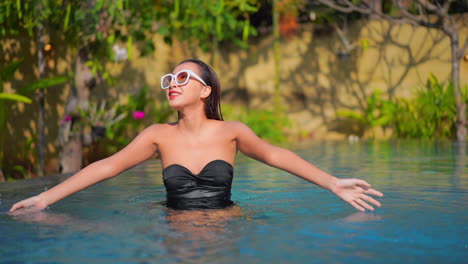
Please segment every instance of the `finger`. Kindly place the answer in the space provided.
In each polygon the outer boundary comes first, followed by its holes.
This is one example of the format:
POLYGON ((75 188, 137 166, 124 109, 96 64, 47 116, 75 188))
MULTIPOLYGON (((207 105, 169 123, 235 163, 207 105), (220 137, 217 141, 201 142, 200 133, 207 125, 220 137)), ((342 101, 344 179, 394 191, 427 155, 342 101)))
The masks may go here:
POLYGON ((362 199, 363 199, 375 205, 376 206, 381 207, 381 203, 376 200, 375 199, 371 197, 366 195, 362 195, 361 198, 362 199))
POLYGON ((370 189, 366 190, 366 193, 374 195, 379 197, 383 197, 384 196, 383 193, 380 192, 374 189, 370 189))
POLYGON ((15 216, 19 216, 32 213, 37 212, 40 210, 34 207, 28 206, 22 206, 17 208, 16 209, 16 210, 8 212, 10 213, 8 214, 15 216))
POLYGON ((357 203, 353 201, 354 202, 350 202, 350 204, 358 210, 364 212, 365 212, 365 209, 361 206, 357 204, 357 203))
POLYGON ((367 189, 371 187, 371 185, 365 181, 360 179, 357 179, 355 180, 357 185, 359 185, 364 188, 367 189))
POLYGON ((19 209, 24 207, 23 204, 19 203, 17 203, 13 205, 9 211, 10 212, 12 212, 19 209))
POLYGON ((358 199, 355 201, 363 207, 371 211, 374 211, 374 208, 361 199, 358 199))

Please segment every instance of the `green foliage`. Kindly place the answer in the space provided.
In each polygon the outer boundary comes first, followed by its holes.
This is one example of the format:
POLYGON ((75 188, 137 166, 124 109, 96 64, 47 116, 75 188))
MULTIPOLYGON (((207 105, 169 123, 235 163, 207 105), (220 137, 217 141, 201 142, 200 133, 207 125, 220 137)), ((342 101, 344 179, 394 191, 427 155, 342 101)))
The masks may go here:
POLYGON ((282 113, 277 112, 268 110, 256 110, 254 111, 248 111, 246 117, 245 122, 258 136, 274 143, 280 143, 286 141, 287 138, 284 129, 290 125, 289 119, 282 113))
POLYGON ((368 98, 366 102, 366 106, 363 112, 357 112, 348 110, 338 111, 337 114, 339 117, 343 117, 355 120, 361 123, 364 127, 368 128, 372 128, 380 126, 385 127, 389 126, 392 123, 395 109, 395 105, 390 101, 386 100, 382 98, 382 92, 379 90, 375 90, 368 98))
POLYGON ((7 93, 3 93, 4 89, 3 82, 9 81, 13 78, 14 74, 21 64, 22 60, 13 61, 4 66, 0 70, 0 130, 0 166, 3 166, 3 151, 5 139, 6 126, 6 122, 7 114, 10 109, 10 104, 3 102, 4 100, 28 103, 32 103, 30 99, 24 96, 16 94, 7 93))
MULTIPOLYGON (((17 93, 3 93, 4 88, 3 86, 3 82, 11 81, 22 62, 22 60, 17 60, 9 63, 0 69, 0 166, 6 166, 3 163, 3 151, 6 127, 6 119, 11 108, 9 103, 4 103, 5 100, 10 101, 28 103, 32 103, 31 99, 25 96, 33 93, 39 89, 46 89, 65 82, 68 81, 68 77, 61 76, 48 78, 36 81, 14 90, 17 93)), ((10 168, 5 168, 5 173, 19 173, 24 176, 24 166, 13 163, 10 160, 8 161, 10 168)), ((33 138, 25 140, 25 148, 27 148, 22 155, 23 157, 21 162, 25 163, 31 158, 26 154, 31 154, 32 150, 31 149, 33 138)), ((29 163, 27 167, 32 167, 29 163)))
MULTIPOLYGON (((15 0, 5 0, 0 2, 0 36, 16 36, 22 31, 28 32, 31 38, 36 38, 33 33, 39 25, 47 26, 46 30, 60 32, 63 39, 62 45, 74 48, 86 46, 91 58, 98 58, 103 65, 114 57, 113 45, 117 43, 126 43, 129 52, 133 46, 133 40, 151 42, 151 33, 156 32, 158 27, 157 18, 161 18, 153 0, 141 0, 137 1, 125 0, 104 0, 84 1, 76 0, 60 1, 38 0, 21 1, 15 0)), ((147 44, 144 49, 155 46, 152 44, 147 44)))
POLYGON ((1 89, 0 91, 3 91, 3 83, 12 79, 14 74, 18 69, 23 61, 22 58, 21 60, 13 61, 9 62, 7 65, 3 66, 0 70, 0 85, 1 89))
POLYGON ((362 50, 365 51, 370 47, 370 43, 368 39, 361 39, 360 43, 361 45, 362 50))
POLYGON ((28 178, 34 171, 34 159, 30 158, 34 156, 33 150, 34 142, 35 135, 24 139, 16 150, 18 153, 18 157, 15 159, 5 159, 2 169, 5 174, 7 181, 28 178))
MULTIPOLYGON (((395 104, 396 108, 394 119, 395 134, 401 138, 455 138, 455 127, 457 110, 455 105, 455 101, 452 84, 443 85, 439 83, 435 76, 431 75, 428 81, 427 87, 418 91, 412 100, 402 99, 398 99, 395 104)), ((464 95, 466 101, 466 91, 464 95)))
MULTIPOLYGON (((248 37, 256 33, 250 22, 249 14, 257 10, 257 0, 237 0, 233 1, 211 0, 184 1, 180 0, 95 0, 91 1, 71 0, 66 1, 46 0, 2 0, 0 4, 0 37, 14 38, 27 31, 32 42, 37 41, 37 28, 43 27, 45 35, 54 36, 51 41, 57 41, 66 50, 76 50, 82 58, 87 57, 87 64, 92 70, 93 74, 99 75, 111 85, 113 80, 105 68, 108 62, 116 59, 113 47, 117 44, 121 47, 126 47, 126 55, 131 58, 131 51, 136 47, 140 49, 142 55, 149 54, 154 51, 153 34, 159 32, 170 44, 172 37, 194 43, 206 50, 220 42, 229 41, 245 46, 248 37), (51 32, 61 32, 57 36, 51 32)), ((110 139, 119 140, 122 144, 134 138, 128 135, 140 129, 146 122, 132 118, 131 111, 144 111, 159 122, 165 121, 172 113, 166 103, 152 105, 145 101, 145 109, 140 109, 141 98, 129 98, 126 105, 116 107, 115 110, 102 109, 98 107, 87 109, 88 113, 82 113, 89 122, 102 119, 108 123, 125 113, 126 117, 119 122, 111 124, 112 128, 106 130, 110 139), (107 117, 103 113, 112 114, 107 117)), ((26 95, 38 90, 68 81, 66 77, 53 77, 41 80, 17 90, 19 94, 26 95)), ((16 62, 2 72, 1 78, 16 70, 21 62, 16 62)), ((0 108, 0 126, 5 124, 5 109, 4 104, 0 108)), ((4 52, 4 47, 0 46, 0 53, 4 52)), ((35 50, 42 50, 39 45, 35 50)), ((2 86, 0 92, 4 92, 2 86)))
MULTIPOLYGON (((4 88, 3 83, 9 81, 13 78, 15 72, 17 71, 21 64, 23 60, 21 59, 22 60, 13 61, 9 63, 1 68, 0 69, 0 99, 4 99, 14 101, 20 102, 31 103, 31 100, 27 97, 16 94, 4 93, 4 88)), ((4 116, 2 116, 5 109, 1 109, 3 110, 0 110, 0 127, 3 129, 4 116)), ((0 107, 0 108, 4 108, 4 104, 3 103, 0 107)))
POLYGON ((17 165, 13 166, 13 171, 19 173, 23 179, 28 177, 28 172, 26 168, 24 166, 20 165, 17 165))
POLYGON ((156 123, 164 123, 168 122, 170 117, 174 114, 174 110, 170 107, 168 101, 164 101, 160 104, 153 104, 153 110, 152 108, 153 116, 153 122, 156 123))
POLYGON ((163 101, 162 103, 156 102, 152 96, 148 93, 148 87, 144 86, 138 93, 128 96, 125 103, 118 105, 116 113, 117 115, 125 114, 125 117, 119 122, 113 124, 111 128, 106 130, 106 138, 99 143, 104 156, 106 156, 115 152, 127 145, 132 139, 146 127, 154 123, 164 123, 168 122, 170 116, 174 114, 174 112, 169 106, 167 101, 163 101), (142 118, 136 118, 135 114, 136 112, 144 113, 142 118))
POLYGON ((100 105, 92 103, 85 107, 78 109, 80 116, 85 122, 85 124, 92 126, 100 126, 108 128, 112 127, 115 124, 119 122, 124 119, 127 113, 117 113, 119 106, 118 104, 115 104, 109 109, 106 108, 106 102, 102 101, 100 105))
MULTIPOLYGON (((457 120, 457 111, 453 94, 453 85, 450 83, 446 85, 439 83, 435 76, 431 74, 428 80, 426 87, 417 91, 414 98, 410 99, 402 98, 397 98, 393 100, 386 100, 382 98, 381 94, 377 89, 367 101, 367 106, 364 112, 344 111, 338 112, 338 116, 349 118, 357 121, 368 128, 379 127, 393 127, 395 136, 399 138, 422 138, 433 139, 454 138, 456 131, 455 125, 457 120)), ((463 101, 468 102, 467 87, 465 87, 463 93, 463 101)))
POLYGON ((36 90, 49 88, 58 85, 66 83, 68 81, 68 77, 66 76, 56 76, 54 77, 46 78, 35 81, 25 86, 22 87, 17 91, 21 94, 25 95, 30 94, 36 91, 36 90))
POLYGON ((251 26, 249 14, 258 11, 258 0, 238 0, 234 1, 214 0, 210 1, 204 0, 196 0, 190 1, 174 0, 172 5, 161 5, 162 17, 167 19, 164 27, 160 28, 159 33, 165 36, 167 41, 170 43, 173 37, 177 37, 183 40, 194 41, 205 51, 210 50, 215 42, 231 41, 242 47, 246 47, 246 42, 249 36, 257 34, 255 28, 251 26))
POLYGON ((148 89, 145 85, 137 94, 128 96, 126 103, 121 105, 119 108, 119 113, 126 113, 125 118, 119 123, 111 129, 106 130, 106 137, 113 142, 116 146, 122 147, 128 144, 133 138, 138 133, 144 128, 144 120, 135 119, 133 115, 134 112, 139 111, 145 112, 145 108, 149 103, 151 99, 148 95, 148 89))
POLYGON ((223 114, 226 120, 238 120, 244 123, 248 126, 260 137, 272 143, 281 143, 287 140, 286 128, 291 125, 290 121, 284 112, 271 110, 251 110, 244 107, 225 104, 223 106, 223 114))
POLYGON ((156 32, 164 36, 166 41, 170 43, 174 37, 184 40, 192 41, 196 40, 202 49, 207 50, 216 42, 231 41, 245 47, 248 36, 257 34, 255 28, 251 26, 249 15, 258 10, 258 0, 237 0, 233 1, 217 0, 195 0, 191 1, 173 0, 141 0, 137 1, 127 0, 105 0, 83 1, 75 0, 61 1, 33 0, 28 1, 6 0, 0 2, 0 36, 11 35, 17 35, 22 30, 27 31, 32 38, 37 25, 44 24, 49 28, 62 32, 66 45, 73 47, 87 46, 92 56, 102 59, 114 58, 112 46, 117 43, 125 43, 129 53, 136 42, 145 44, 139 46, 142 54, 148 54, 154 51, 155 47, 151 37, 156 32))
POLYGON ((21 95, 8 93, 0 93, 0 102, 3 98, 3 100, 9 100, 19 102, 28 103, 28 104, 32 102, 32 100, 27 97, 21 95))

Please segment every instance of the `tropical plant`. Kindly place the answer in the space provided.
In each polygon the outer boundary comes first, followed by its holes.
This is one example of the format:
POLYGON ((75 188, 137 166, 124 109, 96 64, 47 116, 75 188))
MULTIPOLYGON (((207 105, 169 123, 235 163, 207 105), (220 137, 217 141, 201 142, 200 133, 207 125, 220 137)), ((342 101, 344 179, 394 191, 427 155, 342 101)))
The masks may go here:
POLYGON ((389 127, 392 123, 394 118, 395 110, 395 104, 391 101, 382 98, 382 92, 376 88, 366 101, 366 105, 363 111, 342 110, 337 112, 338 117, 348 118, 354 120, 358 122, 366 129, 371 129, 372 133, 372 136, 374 136, 374 128, 379 127, 389 127))
MULTIPOLYGON (((364 111, 341 111, 337 112, 338 116, 352 119, 360 123, 367 128, 384 127, 392 127, 394 130, 394 135, 399 138, 420 138, 439 139, 456 138, 457 110, 455 106, 455 99, 453 96, 453 83, 441 84, 434 75, 431 74, 428 79, 427 84, 424 88, 418 90, 413 98, 409 99, 405 98, 396 98, 392 100, 383 99, 380 91, 375 90, 373 94, 367 101, 367 106, 364 111)), ((466 85, 462 90, 462 99, 468 103, 468 88, 466 85)))
POLYGON ((277 111, 267 110, 257 110, 253 111, 248 111, 245 116, 244 121, 258 136, 274 143, 279 143, 283 142, 287 140, 285 129, 290 126, 290 122, 286 115, 282 113, 277 111))
POLYGON ((226 120, 238 120, 244 123, 248 126, 260 137, 273 143, 281 143, 287 141, 287 134, 286 129, 292 125, 287 115, 280 111, 264 109, 260 110, 251 110, 245 107, 227 104, 223 104, 223 115, 226 120))
POLYGON ((0 93, 0 100, 8 100, 17 102, 21 102, 30 104, 32 101, 31 99, 25 96, 20 95, 12 93, 0 93))
POLYGON ((198 45, 205 51, 217 49, 218 43, 231 41, 240 46, 246 47, 248 36, 256 34, 256 30, 250 25, 250 14, 258 10, 258 0, 239 0, 235 1, 215 0, 210 1, 202 0, 194 0, 190 1, 174 0, 172 4, 161 5, 162 15, 169 20, 166 27, 159 32, 168 37, 165 39, 171 41, 173 36, 183 40, 196 41, 196 45, 198 45))
POLYGON ((136 94, 129 95, 124 103, 118 107, 118 113, 126 113, 125 118, 111 129, 106 131, 107 138, 113 142, 113 144, 117 146, 117 148, 112 148, 116 150, 126 145, 148 124, 145 120, 148 115, 149 109, 149 105, 152 99, 148 93, 148 88, 145 84, 136 94))
POLYGON ((34 152, 35 137, 30 137, 21 142, 21 147, 17 148, 18 156, 16 159, 8 159, 4 161, 5 165, 5 176, 7 180, 13 180, 24 179, 35 175, 35 169, 34 163, 35 163, 33 150, 34 152))
POLYGON ((92 127, 102 127, 109 128, 126 117, 128 113, 118 113, 119 105, 115 104, 111 107, 109 109, 106 107, 107 103, 103 101, 99 104, 91 103, 79 109, 80 116, 84 122, 86 124, 92 127))
MULTIPOLYGON (((414 98, 410 99, 399 99, 395 101, 395 113, 393 122, 396 136, 402 138, 455 138, 456 132, 457 110, 455 106, 455 99, 453 96, 453 85, 450 83, 443 85, 439 83, 435 76, 431 75, 425 88, 418 90, 414 98)), ((466 89, 463 93, 464 101, 467 98, 466 89)))
POLYGON ((138 92, 127 97, 124 103, 114 106, 116 109, 116 115, 126 114, 119 122, 114 123, 110 128, 105 130, 105 138, 104 138, 98 142, 96 147, 99 151, 101 156, 107 156, 114 153, 125 146, 139 133, 146 127, 154 123, 164 123, 168 122, 170 116, 174 116, 174 110, 169 107, 167 100, 160 102, 155 101, 148 92, 148 86, 143 86, 138 92))

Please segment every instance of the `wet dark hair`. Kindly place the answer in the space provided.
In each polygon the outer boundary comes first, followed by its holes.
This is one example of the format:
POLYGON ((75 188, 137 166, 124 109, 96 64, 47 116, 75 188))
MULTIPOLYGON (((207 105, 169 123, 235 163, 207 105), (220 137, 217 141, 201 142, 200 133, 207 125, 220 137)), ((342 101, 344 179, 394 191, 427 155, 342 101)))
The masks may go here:
POLYGON ((221 111, 220 98, 221 100, 221 87, 219 79, 215 71, 207 64, 200 60, 191 58, 193 59, 187 59, 183 61, 178 64, 179 65, 186 63, 194 63, 198 65, 200 72, 200 77, 204 80, 207 85, 211 87, 211 93, 205 102, 205 113, 208 119, 221 120, 222 122, 223 118, 221 111))

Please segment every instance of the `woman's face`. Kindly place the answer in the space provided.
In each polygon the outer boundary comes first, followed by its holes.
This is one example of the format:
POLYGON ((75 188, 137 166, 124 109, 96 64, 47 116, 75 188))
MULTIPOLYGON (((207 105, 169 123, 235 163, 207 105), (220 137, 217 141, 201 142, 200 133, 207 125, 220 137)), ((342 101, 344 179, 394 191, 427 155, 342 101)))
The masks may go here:
POLYGON ((180 80, 184 80, 184 78, 189 77, 187 83, 180 85, 176 82, 175 78, 172 79, 169 85, 169 88, 165 89, 167 98, 171 107, 175 109, 179 109, 183 106, 188 104, 199 103, 203 103, 202 99, 207 97, 210 94, 207 91, 209 87, 205 85, 192 74, 192 72, 200 77, 201 73, 197 64, 189 62, 178 65, 173 71, 172 74, 175 75, 182 71, 189 71, 187 72, 182 72, 178 79, 180 84, 180 80))

